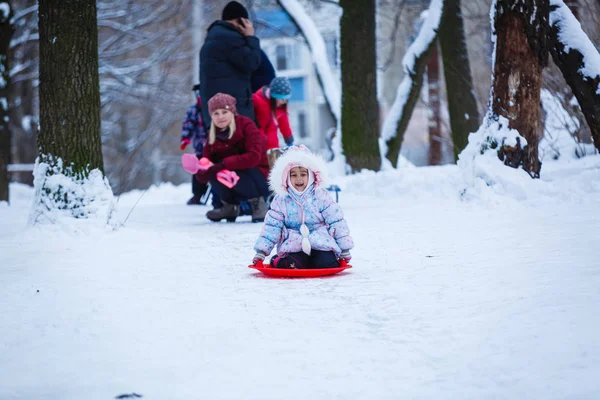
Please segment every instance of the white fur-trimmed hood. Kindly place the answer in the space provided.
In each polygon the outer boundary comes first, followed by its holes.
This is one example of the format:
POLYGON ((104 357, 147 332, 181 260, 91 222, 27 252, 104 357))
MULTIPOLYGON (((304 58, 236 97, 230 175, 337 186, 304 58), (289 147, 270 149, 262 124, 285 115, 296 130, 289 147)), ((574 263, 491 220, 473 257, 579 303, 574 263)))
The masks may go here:
POLYGON ((284 154, 277 159, 269 175, 269 185, 271 190, 278 194, 283 196, 288 194, 287 179, 291 168, 299 166, 309 169, 314 175, 314 180, 315 187, 323 186, 328 179, 327 174, 327 169, 325 160, 320 156, 312 153, 303 145, 298 146, 293 146, 287 149, 284 154))

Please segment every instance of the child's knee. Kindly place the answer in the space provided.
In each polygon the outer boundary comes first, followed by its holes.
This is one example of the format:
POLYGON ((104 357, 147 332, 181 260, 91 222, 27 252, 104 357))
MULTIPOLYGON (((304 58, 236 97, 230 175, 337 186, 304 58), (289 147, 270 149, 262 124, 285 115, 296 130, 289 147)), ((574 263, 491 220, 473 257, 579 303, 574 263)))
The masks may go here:
POLYGON ((312 260, 313 265, 311 266, 314 268, 330 268, 337 267, 339 264, 334 252, 332 251, 320 251, 314 250, 312 260))

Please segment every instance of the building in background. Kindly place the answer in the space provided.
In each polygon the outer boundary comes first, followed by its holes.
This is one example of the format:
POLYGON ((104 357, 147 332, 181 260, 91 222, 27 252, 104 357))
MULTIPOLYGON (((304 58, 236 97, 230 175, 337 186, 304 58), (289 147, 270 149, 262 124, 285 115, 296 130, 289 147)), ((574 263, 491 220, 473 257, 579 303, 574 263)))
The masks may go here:
MULTIPOLYGON (((328 149, 327 140, 329 131, 335 127, 335 121, 329 111, 314 68, 310 51, 303 37, 285 11, 277 8, 262 10, 256 10, 256 35, 261 39, 261 46, 275 67, 277 76, 283 76, 288 78, 292 87, 292 95, 288 106, 290 122, 296 143, 302 143, 316 152, 327 153, 328 149)), ((325 37, 329 61, 340 74, 337 62, 337 36, 331 35, 325 37)))

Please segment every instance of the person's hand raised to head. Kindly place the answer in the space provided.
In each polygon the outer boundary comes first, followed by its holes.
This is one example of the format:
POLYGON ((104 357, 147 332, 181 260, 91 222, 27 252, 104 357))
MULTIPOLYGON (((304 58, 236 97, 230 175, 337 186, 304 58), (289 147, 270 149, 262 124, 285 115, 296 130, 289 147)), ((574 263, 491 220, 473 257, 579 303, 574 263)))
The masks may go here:
POLYGON ((246 36, 254 36, 254 28, 252 22, 248 19, 244 18, 240 18, 239 20, 238 27, 241 33, 246 36))

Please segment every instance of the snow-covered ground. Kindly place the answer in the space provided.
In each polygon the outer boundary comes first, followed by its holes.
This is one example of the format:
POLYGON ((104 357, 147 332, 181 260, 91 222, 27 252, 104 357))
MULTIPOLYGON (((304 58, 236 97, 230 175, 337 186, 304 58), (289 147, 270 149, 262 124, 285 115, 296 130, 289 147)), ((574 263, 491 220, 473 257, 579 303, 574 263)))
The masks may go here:
POLYGON ((600 236, 600 155, 582 159, 544 164, 542 180, 508 180, 490 188, 478 180, 465 179, 464 172, 456 166, 413 168, 376 173, 366 172, 337 180, 343 190, 340 199, 356 243, 350 272, 324 279, 298 280, 265 278, 247 267, 253 255, 252 246, 261 226, 243 218, 234 224, 212 224, 204 218, 207 208, 184 206, 190 187, 167 185, 126 194, 119 199, 119 219, 124 220, 139 199, 124 226, 115 232, 72 225, 26 227, 33 190, 13 184, 11 205, 0 203, 0 399, 111 399, 120 394, 138 393, 149 399, 600 399, 600 264, 597 247, 600 236))

